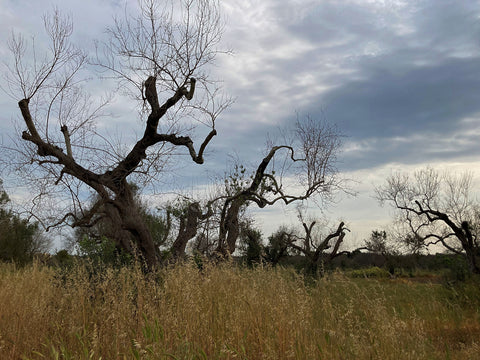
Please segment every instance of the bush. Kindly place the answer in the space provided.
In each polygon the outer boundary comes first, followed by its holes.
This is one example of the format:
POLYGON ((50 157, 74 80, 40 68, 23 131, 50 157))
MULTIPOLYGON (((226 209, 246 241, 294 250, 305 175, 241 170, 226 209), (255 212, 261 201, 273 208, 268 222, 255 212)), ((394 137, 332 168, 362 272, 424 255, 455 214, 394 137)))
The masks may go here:
POLYGON ((463 281, 467 280, 470 275, 468 265, 466 260, 463 256, 450 254, 448 255, 444 254, 440 254, 437 261, 445 268, 449 270, 449 273, 446 280, 450 281, 450 280, 463 282, 463 281))
POLYGON ((33 260, 34 255, 45 252, 49 249, 50 242, 40 231, 37 223, 31 223, 27 220, 20 217, 11 210, 7 209, 7 205, 10 200, 8 196, 3 189, 1 179, 0 181, 0 260, 18 263, 16 264, 23 265, 33 260))
POLYGON ((347 272, 348 276, 352 277, 353 278, 387 278, 391 277, 391 274, 387 271, 378 267, 374 266, 376 267, 372 267, 363 269, 353 270, 349 272, 347 272))
POLYGON ((132 256, 121 249, 117 248, 114 242, 106 237, 102 236, 99 240, 94 239, 84 235, 84 238, 78 242, 78 252, 80 256, 88 258, 96 265, 101 265, 99 264, 118 266, 130 264, 132 260, 132 256))

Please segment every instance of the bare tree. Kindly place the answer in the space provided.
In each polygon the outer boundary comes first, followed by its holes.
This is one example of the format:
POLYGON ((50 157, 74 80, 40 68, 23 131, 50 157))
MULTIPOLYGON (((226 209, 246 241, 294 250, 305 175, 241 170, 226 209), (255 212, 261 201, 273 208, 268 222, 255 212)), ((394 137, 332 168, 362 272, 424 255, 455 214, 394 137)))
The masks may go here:
POLYGON ((324 229, 319 230, 317 221, 314 220, 306 221, 299 210, 299 219, 302 224, 302 229, 303 235, 299 235, 298 230, 282 227, 269 239, 270 243, 265 249, 266 259, 274 264, 278 263, 280 258, 292 253, 300 254, 304 256, 305 264, 305 272, 312 274, 316 274, 321 267, 328 267, 336 257, 351 252, 340 250, 348 229, 343 221, 336 227, 325 232, 324 229))
POLYGON ((453 176, 447 173, 442 175, 433 169, 428 167, 416 172, 412 176, 402 173, 396 173, 389 177, 384 185, 376 189, 377 198, 382 204, 386 202, 392 205, 397 211, 397 221, 404 225, 406 230, 404 239, 409 247, 415 250, 440 245, 449 251, 466 256, 471 272, 480 273, 480 244, 478 238, 478 234, 480 223, 480 209, 472 194, 472 175, 467 173, 459 176, 453 176))
POLYGON ((66 223, 73 227, 91 226, 104 217, 132 235, 133 242, 124 240, 124 236, 114 239, 120 247, 142 256, 150 269, 158 264, 157 252, 150 232, 137 210, 132 188, 127 179, 134 177, 148 182, 157 177, 171 154, 178 149, 185 149, 194 163, 203 164, 205 149, 216 134, 215 125, 216 118, 229 102, 218 99, 218 87, 209 79, 207 65, 213 62, 219 51, 217 47, 223 30, 217 0, 183 0, 179 2, 159 2, 152 0, 140 1, 140 11, 138 16, 125 15, 123 19, 116 18, 114 26, 108 28, 109 40, 98 44, 96 59, 90 62, 105 71, 102 75, 105 80, 114 79, 125 94, 130 94, 146 119, 143 134, 132 146, 124 151, 98 131, 98 122, 108 101, 96 101, 84 92, 82 73, 87 65, 87 55, 69 42, 73 29, 72 22, 55 11, 53 15, 45 18, 45 27, 50 40, 49 47, 44 56, 40 56, 41 49, 30 47, 21 35, 13 35, 9 43, 14 59, 9 69, 8 85, 13 96, 21 99, 18 103, 26 129, 21 136, 26 142, 22 151, 28 170, 23 175, 34 175, 36 184, 42 188, 34 202, 35 208, 45 207, 45 200, 64 193, 70 200, 55 198, 57 204, 65 204, 63 217, 44 226, 48 228, 66 223), (197 151, 192 137, 179 135, 191 133, 197 122, 210 128, 197 151), (84 194, 87 190, 97 192, 99 200, 85 208, 84 194))
POLYGON ((294 128, 289 133, 293 137, 289 140, 285 140, 285 145, 272 145, 265 156, 259 164, 250 179, 245 179, 237 183, 233 193, 223 197, 223 204, 220 218, 219 241, 217 249, 218 254, 232 254, 235 250, 240 228, 239 223, 239 214, 242 209, 253 203, 261 208, 279 203, 286 205, 296 202, 300 202, 316 196, 324 200, 330 198, 336 190, 342 188, 342 182, 338 177, 335 165, 336 161, 336 156, 340 146, 340 136, 336 128, 325 121, 308 117, 302 120, 298 119, 294 128))
POLYGON ((203 214, 199 202, 194 201, 192 202, 188 202, 181 210, 177 217, 179 220, 178 232, 174 242, 173 243, 171 249, 174 260, 185 257, 185 252, 188 242, 194 238, 201 227, 201 222, 211 217, 213 214, 210 207, 208 208, 207 212, 203 214))
POLYGON ((339 251, 348 230, 345 226, 344 221, 340 222, 336 229, 323 236, 321 235, 314 236, 313 231, 316 221, 311 221, 310 223, 302 222, 304 233, 304 237, 292 236, 289 246, 303 254, 306 259, 306 271, 309 273, 316 273, 320 266, 327 266, 331 263, 333 259, 345 253, 346 252, 339 251))
MULTIPOLYGON (((193 196, 179 195, 173 202, 169 202, 163 207, 167 218, 170 224, 169 231, 176 234, 171 247, 171 254, 174 260, 185 258, 188 242, 193 241, 190 245, 190 250, 197 253, 207 256, 212 256, 218 243, 218 237, 222 207, 222 202, 238 192, 246 183, 245 174, 246 170, 242 165, 234 164, 232 172, 226 175, 222 182, 219 178, 201 198, 194 198, 193 196)), ((239 227, 244 221, 246 206, 243 206, 239 211, 239 227)))
POLYGON ((283 145, 270 145, 268 152, 250 176, 246 168, 240 164, 236 163, 230 173, 225 176, 223 188, 218 187, 217 194, 203 204, 204 211, 200 211, 200 202, 191 200, 189 205, 183 209, 180 230, 185 236, 178 237, 181 252, 173 251, 177 256, 181 257, 186 247, 186 243, 196 235, 198 229, 188 226, 199 226, 200 222, 212 218, 218 219, 217 225, 218 233, 216 249, 214 253, 215 257, 228 257, 235 252, 243 223, 248 206, 253 204, 260 208, 280 203, 287 205, 313 198, 317 200, 327 201, 331 199, 336 190, 345 189, 343 180, 338 177, 335 165, 337 153, 341 144, 340 135, 335 127, 325 121, 307 117, 303 119, 297 119, 294 127, 285 132, 289 137, 282 139, 283 145))

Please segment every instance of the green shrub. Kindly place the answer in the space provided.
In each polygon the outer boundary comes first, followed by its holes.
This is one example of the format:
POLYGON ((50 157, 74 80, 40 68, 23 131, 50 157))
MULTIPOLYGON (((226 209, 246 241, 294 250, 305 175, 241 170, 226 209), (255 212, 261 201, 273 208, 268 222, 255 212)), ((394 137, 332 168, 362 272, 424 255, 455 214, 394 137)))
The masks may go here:
POLYGON ((120 266, 130 264, 132 260, 132 256, 123 250, 117 247, 113 241, 104 236, 102 236, 99 240, 84 236, 83 239, 78 242, 78 251, 80 256, 90 259, 94 264, 98 265, 102 264, 107 265, 120 266))
POLYGON ((347 275, 353 278, 388 278, 392 275, 389 272, 384 269, 374 266, 376 267, 373 267, 362 269, 353 270, 349 272, 347 272, 347 275))

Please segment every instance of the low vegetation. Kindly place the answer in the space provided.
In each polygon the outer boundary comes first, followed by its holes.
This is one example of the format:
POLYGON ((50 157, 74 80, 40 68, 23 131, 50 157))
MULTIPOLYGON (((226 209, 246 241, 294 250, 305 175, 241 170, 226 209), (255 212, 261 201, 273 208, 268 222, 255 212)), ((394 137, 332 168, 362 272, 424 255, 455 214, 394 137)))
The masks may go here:
POLYGON ((318 280, 307 279, 290 269, 263 267, 245 268, 229 264, 213 266, 188 263, 176 266, 146 276, 136 267, 110 268, 95 273, 88 265, 74 265, 66 270, 35 264, 21 268, 6 264, 0 264, 0 358, 5 359, 477 359, 480 352, 480 288, 474 278, 451 287, 438 282, 416 282, 407 278, 371 277, 351 277, 344 273, 337 272, 318 280))

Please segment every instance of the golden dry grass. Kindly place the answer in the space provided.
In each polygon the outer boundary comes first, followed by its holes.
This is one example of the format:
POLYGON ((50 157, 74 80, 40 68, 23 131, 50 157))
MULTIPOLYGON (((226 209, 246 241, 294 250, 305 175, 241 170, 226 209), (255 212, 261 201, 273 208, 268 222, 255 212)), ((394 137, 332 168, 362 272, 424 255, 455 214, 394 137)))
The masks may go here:
POLYGON ((207 267, 201 272, 192 263, 165 270, 146 279, 138 269, 110 269, 92 277, 84 267, 79 266, 62 275, 51 269, 37 265, 21 269, 8 265, 0 265, 0 359, 478 359, 480 352, 480 323, 478 291, 459 293, 438 284, 396 282, 390 280, 350 279, 340 274, 310 283, 291 270, 266 268, 243 269, 228 265, 207 267))

